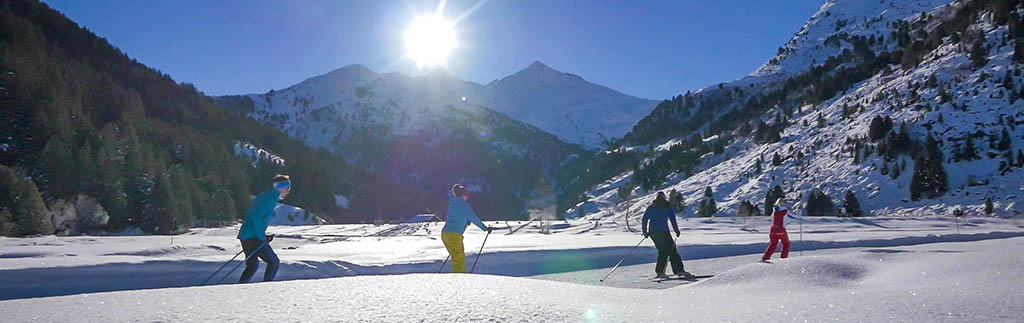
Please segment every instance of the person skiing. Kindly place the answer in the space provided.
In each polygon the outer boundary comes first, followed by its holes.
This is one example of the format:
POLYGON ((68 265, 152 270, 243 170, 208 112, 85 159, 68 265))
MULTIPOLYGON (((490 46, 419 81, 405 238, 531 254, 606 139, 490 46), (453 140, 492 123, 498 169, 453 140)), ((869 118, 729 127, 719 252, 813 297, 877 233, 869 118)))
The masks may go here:
POLYGON ((264 281, 272 281, 276 275, 279 264, 279 259, 269 244, 275 236, 265 234, 268 224, 274 213, 278 201, 283 199, 290 193, 291 183, 288 175, 275 175, 273 182, 273 187, 269 190, 255 196, 251 205, 246 214, 238 235, 247 258, 246 266, 239 279, 238 283, 248 283, 259 267, 259 262, 258 258, 267 263, 264 275, 264 281))
POLYGON ((772 224, 770 230, 770 243, 762 258, 762 262, 767 262, 775 251, 778 242, 782 242, 781 257, 783 259, 787 258, 790 250, 790 241, 788 237, 788 234, 784 226, 784 221, 789 211, 783 198, 778 198, 775 203, 774 210, 772 214, 772 224))
POLYGON ((644 237, 650 237, 655 244, 658 251, 658 255, 655 268, 656 278, 669 278, 665 273, 666 267, 666 261, 670 261, 672 269, 674 274, 680 276, 690 276, 691 274, 685 271, 683 262, 679 254, 674 241, 669 233, 668 222, 671 222, 674 231, 678 238, 680 234, 676 220, 676 216, 666 198, 664 192, 659 192, 656 198, 646 210, 642 217, 642 230, 644 237))
POLYGON ((463 240, 463 234, 469 222, 473 223, 481 229, 489 233, 493 230, 487 227, 475 214, 468 201, 469 196, 465 185, 456 184, 452 187, 447 211, 446 222, 442 230, 442 240, 451 258, 451 272, 456 273, 466 273, 466 267, 463 240))

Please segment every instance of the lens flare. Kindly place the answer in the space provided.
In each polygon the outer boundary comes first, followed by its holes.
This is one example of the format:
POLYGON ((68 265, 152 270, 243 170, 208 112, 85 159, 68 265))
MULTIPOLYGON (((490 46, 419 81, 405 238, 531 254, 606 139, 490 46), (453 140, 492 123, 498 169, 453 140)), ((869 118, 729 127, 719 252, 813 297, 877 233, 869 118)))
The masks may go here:
POLYGON ((453 28, 453 24, 447 21, 439 14, 428 14, 417 16, 406 30, 405 35, 406 54, 415 61, 421 68, 425 66, 434 66, 443 64, 451 53, 456 47, 456 36, 453 28))

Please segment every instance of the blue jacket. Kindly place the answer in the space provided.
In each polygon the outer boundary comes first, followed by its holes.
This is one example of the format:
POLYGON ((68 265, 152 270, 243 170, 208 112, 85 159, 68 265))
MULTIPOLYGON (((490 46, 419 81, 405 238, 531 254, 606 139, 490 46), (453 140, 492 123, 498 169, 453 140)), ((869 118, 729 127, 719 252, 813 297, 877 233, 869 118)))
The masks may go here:
POLYGON ((247 211, 242 225, 239 231, 238 238, 242 240, 253 239, 266 240, 266 229, 270 220, 274 215, 275 208, 280 197, 280 193, 276 189, 272 189, 254 197, 252 205, 247 211))
POLYGON ((449 204, 446 217, 446 223, 441 232, 447 232, 463 234, 469 221, 471 221, 481 229, 486 231, 488 229, 481 220, 477 217, 469 204, 460 197, 454 196, 449 196, 449 204))
POLYGON ((642 226, 643 232, 664 231, 669 231, 667 223, 670 221, 675 232, 679 232, 675 214, 671 208, 665 208, 657 207, 652 205, 647 208, 642 218, 642 226), (648 229, 648 222, 650 223, 650 227, 648 229))

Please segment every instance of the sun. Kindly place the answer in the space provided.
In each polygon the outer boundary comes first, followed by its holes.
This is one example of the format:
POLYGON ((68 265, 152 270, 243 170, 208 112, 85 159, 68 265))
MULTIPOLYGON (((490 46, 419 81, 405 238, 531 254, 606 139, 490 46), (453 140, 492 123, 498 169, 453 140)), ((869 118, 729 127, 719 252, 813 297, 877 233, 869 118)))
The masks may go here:
POLYGON ((405 32, 406 55, 418 63, 420 68, 427 66, 435 66, 444 64, 451 53, 456 47, 456 37, 453 25, 438 14, 425 14, 415 18, 405 32))

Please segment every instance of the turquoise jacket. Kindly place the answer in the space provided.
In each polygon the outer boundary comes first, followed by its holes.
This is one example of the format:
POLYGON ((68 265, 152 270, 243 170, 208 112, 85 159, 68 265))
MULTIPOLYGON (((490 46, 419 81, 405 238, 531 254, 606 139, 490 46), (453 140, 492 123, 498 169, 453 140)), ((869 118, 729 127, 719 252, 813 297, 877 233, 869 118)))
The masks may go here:
POLYGON ((469 204, 460 197, 450 196, 446 219, 446 223, 441 232, 447 232, 463 234, 469 222, 471 221, 485 232, 487 229, 486 225, 477 217, 469 204))
POLYGON ((242 225, 239 231, 238 239, 242 240, 253 239, 266 240, 266 229, 270 220, 274 215, 275 208, 280 197, 280 194, 277 189, 272 189, 254 197, 252 205, 247 211, 242 225))

